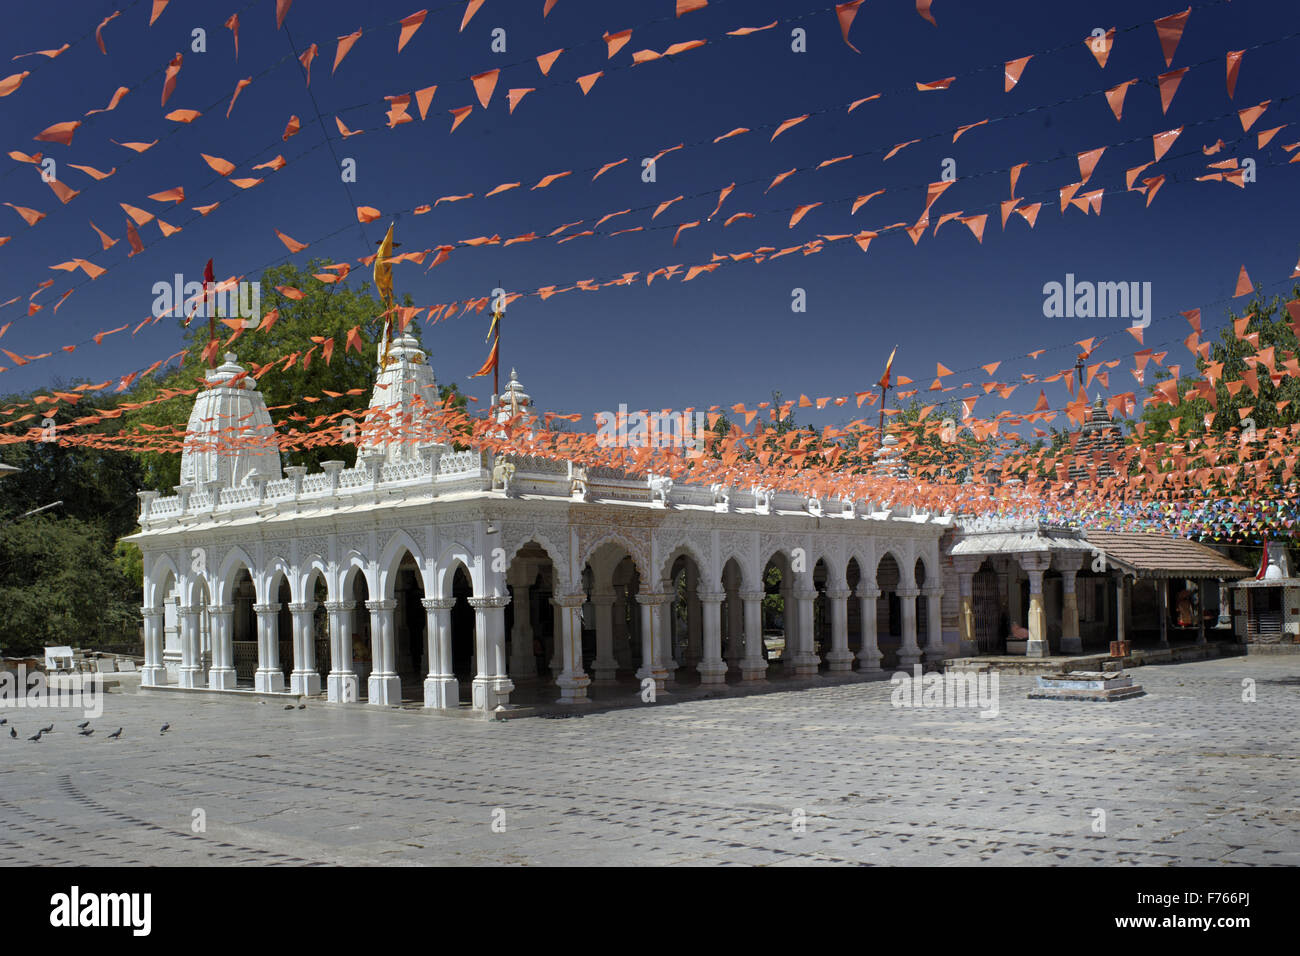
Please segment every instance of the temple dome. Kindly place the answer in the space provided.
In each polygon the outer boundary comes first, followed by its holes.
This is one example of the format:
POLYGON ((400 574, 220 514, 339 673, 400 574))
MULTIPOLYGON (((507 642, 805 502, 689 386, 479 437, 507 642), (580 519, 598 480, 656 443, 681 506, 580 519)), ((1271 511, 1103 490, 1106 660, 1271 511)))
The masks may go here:
POLYGON ((416 338, 402 334, 390 343, 386 365, 383 342, 379 343, 377 353, 378 371, 359 447, 360 453, 382 453, 389 463, 419 458, 418 445, 437 440, 432 411, 440 407, 441 401, 434 375, 416 338))
POLYGON ((215 480, 225 487, 239 486, 260 475, 272 480, 282 478, 280 456, 273 425, 263 397, 256 383, 236 361, 235 353, 226 353, 224 364, 206 373, 207 387, 197 395, 188 423, 180 470, 180 483, 197 488, 215 480))
POLYGON ((495 417, 498 423, 503 423, 518 415, 532 415, 532 398, 525 391, 518 379, 517 371, 512 367, 506 388, 498 398, 495 417))

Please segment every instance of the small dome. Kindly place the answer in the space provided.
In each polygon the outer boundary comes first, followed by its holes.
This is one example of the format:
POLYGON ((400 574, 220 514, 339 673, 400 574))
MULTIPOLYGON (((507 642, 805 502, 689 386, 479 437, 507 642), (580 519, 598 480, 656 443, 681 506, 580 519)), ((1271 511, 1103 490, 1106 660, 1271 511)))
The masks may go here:
POLYGON ((226 353, 224 364, 205 373, 207 387, 197 395, 189 420, 180 469, 180 483, 198 488, 209 482, 218 481, 224 487, 237 486, 260 474, 274 480, 282 477, 279 451, 271 418, 257 384, 236 361, 235 353, 226 353))
POLYGON ((436 440, 432 412, 440 406, 440 397, 433 373, 416 339, 408 335, 401 335, 391 340, 385 365, 383 342, 377 346, 377 375, 359 446, 359 452, 382 452, 389 463, 419 458, 419 445, 436 440))

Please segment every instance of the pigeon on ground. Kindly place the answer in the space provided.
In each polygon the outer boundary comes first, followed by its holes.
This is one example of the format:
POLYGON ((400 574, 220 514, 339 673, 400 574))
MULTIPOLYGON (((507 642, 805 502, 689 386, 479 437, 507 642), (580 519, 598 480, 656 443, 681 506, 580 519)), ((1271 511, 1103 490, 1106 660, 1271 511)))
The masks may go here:
POLYGON ((165 734, 170 728, 170 723, 164 723, 160 730, 160 735, 165 734))
POLYGON ((290 711, 295 710, 294 705, 285 705, 284 709, 290 711))
POLYGON ((84 736, 90 736, 95 732, 93 728, 86 729, 79 730, 79 735, 84 736))
POLYGON ((54 730, 54 725, 52 722, 48 727, 42 728, 41 733, 45 733, 50 732, 51 734, 54 730))
POLYGON ((89 719, 77 725, 78 729, 85 729, 90 723, 89 719))
POLYGON ((119 727, 117 731, 107 736, 107 739, 118 739, 122 733, 123 728, 119 727))
POLYGON ((8 722, 7 718, 0 718, 0 726, 2 726, 8 723, 8 722))
POLYGON ((31 741, 39 742, 44 731, 38 731, 37 735, 27 738, 31 741))
POLYGON ((306 709, 307 704, 303 703, 299 705, 298 704, 298 709, 306 709))
POLYGON ((15 728, 10 728, 10 734, 11 738, 16 739, 18 735, 15 728))

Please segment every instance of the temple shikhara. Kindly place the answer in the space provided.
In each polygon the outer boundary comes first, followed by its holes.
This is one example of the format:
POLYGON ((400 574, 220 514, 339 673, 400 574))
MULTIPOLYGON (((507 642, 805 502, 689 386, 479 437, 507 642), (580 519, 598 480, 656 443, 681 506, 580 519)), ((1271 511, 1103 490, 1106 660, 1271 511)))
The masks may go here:
MULTIPOLYGON (((1177 641, 1207 643, 1207 630, 1232 627, 1226 584, 1250 573, 1207 546, 1163 535, 1095 532, 1037 521, 925 511, 876 501, 820 498, 762 487, 729 487, 461 445, 441 428, 435 374, 415 338, 386 336, 378 349, 375 384, 354 467, 332 460, 318 473, 282 465, 270 416, 255 381, 229 353, 194 402, 175 496, 140 491, 140 531, 130 537, 144 553, 145 686, 326 696, 329 701, 500 711, 525 686, 530 699, 580 703, 598 686, 744 683, 856 671, 864 675, 985 655, 1082 654, 1135 638, 1164 648, 1177 641), (239 441, 222 439, 238 421, 239 441)), ((502 429, 536 420, 534 401, 513 372, 489 414, 502 429)), ((875 452, 874 473, 906 482, 907 465, 890 435, 875 452)), ((1101 455, 1113 446, 1113 427, 1099 404, 1080 442, 1101 455)))

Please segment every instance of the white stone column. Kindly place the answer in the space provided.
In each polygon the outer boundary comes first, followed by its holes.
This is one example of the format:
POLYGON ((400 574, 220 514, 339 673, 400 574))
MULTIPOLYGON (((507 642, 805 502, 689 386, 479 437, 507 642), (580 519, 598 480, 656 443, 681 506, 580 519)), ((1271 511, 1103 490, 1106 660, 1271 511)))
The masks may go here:
POLYGON ((798 637, 799 629, 799 615, 790 573, 786 570, 783 574, 779 590, 782 601, 783 638, 784 642, 781 661, 784 671, 787 676, 793 673, 793 658, 796 654, 799 643, 798 637))
POLYGON ((902 622, 902 636, 898 654, 898 666, 903 669, 910 669, 921 662, 921 652, 917 642, 916 615, 916 599, 919 594, 919 589, 898 587, 895 592, 900 603, 902 622))
POLYGON ((367 600, 365 605, 371 616, 372 669, 368 681, 368 702, 373 705, 395 705, 401 702, 401 678, 394 672, 395 650, 394 636, 396 599, 390 598, 382 600, 367 600))
POLYGON ((1061 649, 1064 654, 1083 654, 1076 588, 1076 577, 1083 564, 1083 555, 1056 554, 1052 561, 1062 575, 1062 626, 1061 649))
POLYGON ((142 686, 165 686, 167 682, 166 668, 163 663, 164 608, 140 607, 144 628, 144 639, 145 659, 141 681, 142 686))
POLYGON ((941 599, 943 592, 942 586, 926 586, 921 590, 927 602, 927 642, 925 648, 925 659, 927 663, 933 663, 940 662, 944 659, 945 651, 942 638, 941 599))
POLYGON ((558 677, 563 668, 563 616, 560 605, 556 601, 556 595, 552 591, 551 604, 553 620, 552 625, 552 653, 548 663, 551 674, 558 677))
POLYGON ((879 588, 859 583, 857 590, 860 606, 860 648, 858 653, 859 673, 877 673, 881 671, 880 663, 882 656, 878 646, 877 619, 877 602, 881 594, 879 588))
POLYGON ((979 650, 975 630, 975 622, 973 604, 973 577, 982 563, 982 558, 959 556, 954 559, 954 567, 958 575, 959 591, 959 642, 958 657, 977 657, 979 650))
POLYGON ((258 665, 255 675, 255 690, 264 693, 276 693, 285 691, 284 676, 279 664, 278 633, 278 615, 281 605, 277 603, 253 605, 257 618, 258 640, 258 665))
POLYGON ((330 670, 326 679, 327 701, 337 703, 356 703, 359 699, 359 683, 352 664, 352 615, 356 606, 355 601, 331 601, 326 603, 329 619, 331 651, 330 670))
POLYGON ((202 688, 205 683, 199 660, 199 605, 183 605, 178 608, 180 623, 180 639, 182 658, 178 673, 178 685, 187 688, 202 688))
POLYGON ((848 646, 847 601, 851 594, 850 590, 828 590, 824 595, 830 607, 831 617, 831 649, 827 654, 825 659, 830 671, 851 671, 854 657, 848 646))
POLYGON ((453 671, 451 612, 456 603, 456 598, 424 598, 421 602, 426 611, 427 621, 427 653, 429 668, 424 684, 424 707, 438 709, 459 709, 459 683, 453 671))
POLYGON ((631 643, 631 635, 627 620, 628 601, 625 587, 620 585, 615 588, 613 605, 611 609, 614 653, 619 669, 627 670, 633 667, 634 652, 631 643))
POLYGON ((739 593, 740 582, 733 573, 733 578, 726 587, 726 611, 727 637, 725 658, 730 672, 739 672, 744 655, 744 609, 739 593))
POLYGON ((1020 564, 1029 576, 1030 588, 1030 602, 1027 627, 1029 634, 1026 657, 1039 658, 1050 656, 1050 651, 1042 589, 1044 573, 1050 567, 1051 555, 1047 552, 1020 555, 1020 564))
POLYGON ((1115 641, 1120 642, 1128 640, 1127 614, 1128 604, 1128 584, 1127 577, 1121 573, 1116 576, 1116 599, 1115 603, 1116 635, 1115 641))
POLYGON ((767 678, 768 662, 764 656, 764 650, 762 628, 762 602, 765 597, 765 592, 761 591, 741 592, 737 595, 743 604, 744 627, 744 657, 741 664, 741 676, 743 681, 762 680, 767 678))
POLYGON ((518 577, 512 587, 512 600, 513 614, 509 668, 510 676, 517 678, 528 678, 537 676, 537 664, 533 646, 533 632, 531 620, 530 585, 518 577))
POLYGON ((234 689, 237 683, 237 677, 233 662, 233 651, 232 636, 234 604, 217 605, 208 605, 208 612, 211 632, 212 652, 212 665, 209 671, 208 684, 210 688, 227 690, 234 689))
POLYGON ((586 601, 585 593, 556 595, 553 599, 560 610, 561 626, 559 637, 562 655, 562 668, 556 682, 561 692, 560 703, 578 703, 586 700, 591 679, 583 667, 582 650, 581 608, 586 601))
POLYGON ((793 668, 787 671, 797 677, 817 676, 820 659, 814 649, 814 634, 813 619, 814 603, 818 595, 816 589, 808 588, 793 592, 798 623, 797 628, 796 651, 791 661, 793 668))
POLYGON ((670 674, 663 664, 663 646, 665 639, 662 629, 662 607, 670 604, 672 596, 668 593, 650 593, 640 592, 637 596, 641 617, 642 666, 635 672, 638 680, 654 679, 658 692, 663 692, 670 674))
POLYGON ((702 656, 696 668, 700 676, 700 684, 721 684, 725 682, 727 667, 721 656, 721 604, 725 595, 721 593, 706 592, 698 595, 702 611, 702 656))
POLYGON ((692 669, 701 661, 703 636, 701 599, 699 593, 699 572, 693 563, 687 562, 685 580, 686 587, 687 637, 683 658, 678 663, 692 669))
POLYGON ((591 598, 596 618, 596 657, 593 663, 594 678, 596 682, 606 683, 615 682, 619 665, 614 653, 613 612, 615 597, 613 593, 605 592, 596 592, 591 598))
POLYGON ((504 618, 504 610, 511 599, 506 595, 471 597, 468 604, 475 610, 476 626, 476 653, 478 669, 472 683, 473 708, 488 713, 508 704, 514 685, 507 675, 504 618))
POLYGON ((315 665, 314 632, 314 613, 318 605, 314 602, 291 603, 290 608, 293 615, 294 643, 294 666, 290 676, 290 688, 293 693, 306 696, 317 696, 320 692, 320 677, 315 665))
MULTIPOLYGON (((660 662, 667 676, 667 681, 673 684, 676 680, 676 673, 681 665, 675 656, 676 648, 676 624, 673 605, 671 600, 660 605, 657 609, 657 625, 660 638, 656 641, 660 654, 660 662)), ((667 582, 664 588, 671 598, 673 592, 667 590, 667 582)))

